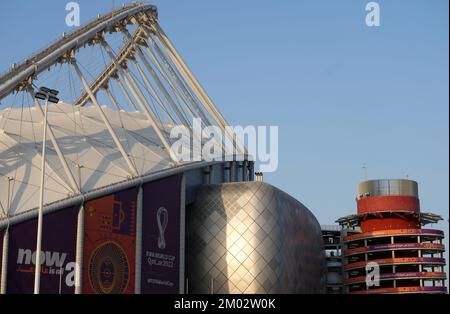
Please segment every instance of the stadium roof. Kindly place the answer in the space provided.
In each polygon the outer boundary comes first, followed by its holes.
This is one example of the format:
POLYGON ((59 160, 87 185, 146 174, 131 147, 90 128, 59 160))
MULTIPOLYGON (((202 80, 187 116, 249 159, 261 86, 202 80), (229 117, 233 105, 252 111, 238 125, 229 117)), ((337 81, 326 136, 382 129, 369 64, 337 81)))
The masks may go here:
POLYGON ((40 188, 44 188, 44 203, 47 207, 68 205, 69 200, 82 202, 87 196, 92 197, 116 184, 114 188, 132 183, 175 170, 204 166, 208 162, 177 162, 172 146, 174 140, 169 137, 170 130, 176 125, 183 125, 192 132, 195 118, 202 119, 202 127, 212 125, 217 126, 225 137, 222 144, 228 147, 232 145, 239 154, 246 155, 248 150, 225 128, 228 124, 188 67, 158 23, 156 7, 143 3, 132 3, 99 17, 61 38, 19 64, 14 64, 11 69, 0 77, 0 106, 5 106, 0 112, 0 225, 36 211, 40 204, 40 188), (35 90, 48 82, 50 88, 60 91, 59 97, 64 100, 48 106, 48 125, 45 146, 45 159, 42 155, 45 119, 42 104, 37 101, 35 90), (41 171, 44 167, 44 184, 41 185, 41 171), (114 86, 119 89, 121 93, 114 93, 114 86))
MULTIPOLYGON (((106 185, 125 180, 131 176, 126 163, 103 124, 97 111, 92 107, 76 107, 60 102, 59 104, 49 105, 48 121, 72 174, 83 192, 93 190, 106 185)), ((3 181, 0 190, 0 199, 3 209, 10 208, 9 215, 14 215, 37 206, 39 196, 43 131, 42 117, 34 107, 22 109, 6 109, 0 112, 0 176, 3 181)), ((157 136, 144 115, 138 112, 114 111, 104 105, 103 109, 131 160, 140 175, 163 170, 174 166, 167 151, 161 145, 157 136)), ((45 202, 50 203, 69 197, 75 193, 51 142, 47 140, 45 191, 45 202)), ((166 124, 162 129, 168 134, 171 126, 166 124)), ((4 209, 0 214, 0 218, 6 214, 4 209)))

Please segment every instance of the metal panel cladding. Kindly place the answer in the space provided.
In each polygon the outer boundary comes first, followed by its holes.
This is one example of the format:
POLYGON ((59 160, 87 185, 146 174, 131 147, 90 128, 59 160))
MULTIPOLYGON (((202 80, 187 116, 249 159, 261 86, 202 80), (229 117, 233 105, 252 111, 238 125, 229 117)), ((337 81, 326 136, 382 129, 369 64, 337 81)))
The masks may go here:
POLYGON ((198 190, 196 202, 186 211, 187 215, 187 287, 188 293, 325 293, 326 269, 324 249, 320 226, 312 213, 298 201, 275 187, 262 182, 243 182, 204 186, 198 190))

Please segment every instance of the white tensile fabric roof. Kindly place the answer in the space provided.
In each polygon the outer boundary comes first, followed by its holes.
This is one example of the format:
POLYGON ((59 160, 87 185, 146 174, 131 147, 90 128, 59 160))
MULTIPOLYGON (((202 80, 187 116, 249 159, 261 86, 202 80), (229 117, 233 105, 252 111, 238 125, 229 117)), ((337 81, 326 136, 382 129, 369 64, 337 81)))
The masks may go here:
MULTIPOLYGON (((57 104, 49 104, 48 121, 75 180, 81 188, 81 192, 85 192, 128 179, 131 175, 127 164, 113 140, 95 107, 77 107, 61 102, 57 104)), ((42 115, 36 107, 0 110, 0 219, 4 218, 7 213, 10 217, 37 207, 39 203, 39 196, 41 169, 41 156, 43 133, 43 122, 42 115)), ((174 167, 167 150, 163 149, 161 143, 144 114, 137 112, 116 111, 104 105, 102 108, 129 157, 140 175, 146 174, 174 167)), ((46 148, 46 168, 44 203, 48 204, 69 197, 74 194, 70 186, 68 177, 47 134, 46 148)), ((163 129, 168 134, 171 126, 165 125, 163 129)))

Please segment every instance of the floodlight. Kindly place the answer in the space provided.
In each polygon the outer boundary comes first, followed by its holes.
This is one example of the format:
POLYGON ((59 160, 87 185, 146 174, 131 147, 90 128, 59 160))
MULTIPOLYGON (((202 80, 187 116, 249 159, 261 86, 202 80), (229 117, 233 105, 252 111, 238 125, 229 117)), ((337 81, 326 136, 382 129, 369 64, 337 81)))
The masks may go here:
POLYGON ((35 95, 35 96, 37 99, 46 100, 47 95, 41 92, 37 92, 35 95))
POLYGON ((59 101, 60 100, 56 97, 51 95, 48 96, 48 101, 51 103, 58 103, 59 101))

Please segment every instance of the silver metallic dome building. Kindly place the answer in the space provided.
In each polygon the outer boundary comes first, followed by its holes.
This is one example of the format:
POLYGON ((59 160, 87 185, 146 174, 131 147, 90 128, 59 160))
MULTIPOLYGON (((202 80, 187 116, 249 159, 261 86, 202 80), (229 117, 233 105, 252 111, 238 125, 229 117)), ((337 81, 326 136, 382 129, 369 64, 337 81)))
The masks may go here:
POLYGON ((325 260, 321 229, 314 215, 302 204, 287 194, 268 184, 261 182, 243 182, 210 185, 201 187, 198 191, 196 202, 187 209, 187 266, 186 271, 189 293, 325 293, 325 260))

